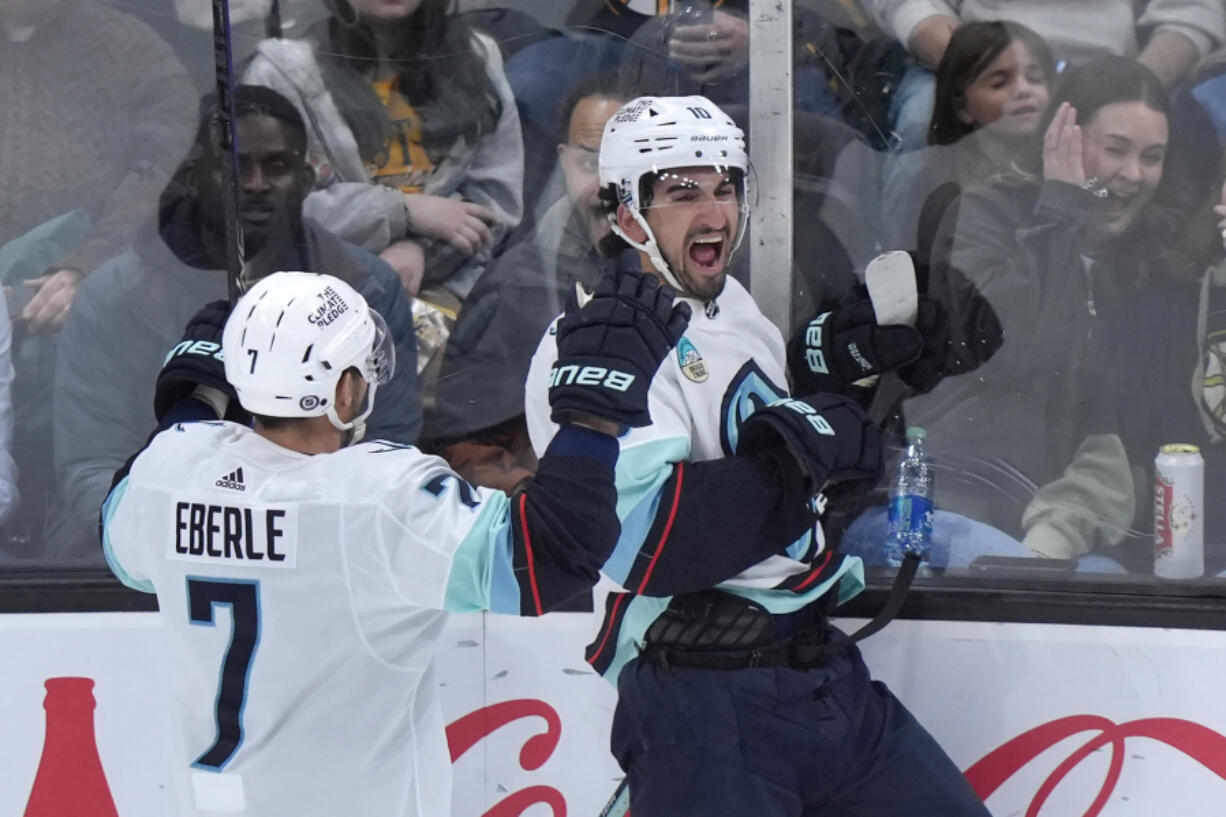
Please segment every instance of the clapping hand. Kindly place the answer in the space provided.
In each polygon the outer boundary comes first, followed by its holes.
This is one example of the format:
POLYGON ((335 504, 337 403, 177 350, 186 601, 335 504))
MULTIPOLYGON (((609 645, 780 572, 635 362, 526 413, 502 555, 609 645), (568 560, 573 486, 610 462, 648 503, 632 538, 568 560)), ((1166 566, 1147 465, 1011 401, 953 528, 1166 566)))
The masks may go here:
POLYGON ((1077 110, 1066 102, 1061 104, 1046 131, 1043 142, 1043 173, 1046 180, 1067 182, 1084 188, 1087 183, 1082 150, 1082 129, 1077 123, 1077 110))

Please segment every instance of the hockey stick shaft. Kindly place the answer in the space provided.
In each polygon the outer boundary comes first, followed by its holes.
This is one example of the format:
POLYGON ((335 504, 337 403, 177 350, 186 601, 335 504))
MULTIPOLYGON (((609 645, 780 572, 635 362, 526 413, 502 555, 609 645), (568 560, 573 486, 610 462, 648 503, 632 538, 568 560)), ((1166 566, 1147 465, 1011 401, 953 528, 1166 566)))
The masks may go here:
POLYGON ((608 801, 599 813, 598 817, 630 817, 629 806, 628 778, 623 778, 608 801))
POLYGON ((239 174, 233 98, 233 63, 229 4, 228 0, 212 0, 214 62, 219 115, 212 130, 216 149, 222 165, 223 193, 222 199, 228 299, 233 305, 241 294, 240 282, 243 269, 243 238, 239 215, 240 207, 239 174))
POLYGON ((283 29, 282 18, 280 8, 280 0, 271 0, 270 6, 265 18, 265 26, 266 36, 271 39, 281 39, 283 35, 283 29))

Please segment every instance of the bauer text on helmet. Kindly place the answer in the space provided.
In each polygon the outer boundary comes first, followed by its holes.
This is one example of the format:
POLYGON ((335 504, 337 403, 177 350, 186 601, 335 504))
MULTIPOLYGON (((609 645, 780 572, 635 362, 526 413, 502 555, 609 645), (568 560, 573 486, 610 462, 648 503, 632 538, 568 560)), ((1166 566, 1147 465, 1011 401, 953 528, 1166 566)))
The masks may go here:
POLYGON ((303 272, 277 272, 259 281, 240 299, 227 322, 223 336, 226 375, 244 408, 255 415, 279 418, 327 416, 336 429, 360 431, 373 406, 376 387, 390 380, 395 366, 394 349, 384 321, 351 286, 332 276, 303 272), (364 410, 346 423, 337 416, 333 398, 343 372, 354 368, 369 386, 364 410))
POLYGON ((632 246, 644 253, 661 276, 682 292, 706 300, 722 291, 728 261, 743 237, 747 216, 747 200, 744 187, 748 164, 743 133, 726 113, 704 97, 641 97, 624 105, 605 127, 599 158, 600 183, 615 190, 619 206, 612 229, 632 246), (707 210, 710 217, 659 216, 667 205, 707 210), (672 190, 666 201, 655 193, 672 190), (729 188, 736 199, 725 198, 729 188))

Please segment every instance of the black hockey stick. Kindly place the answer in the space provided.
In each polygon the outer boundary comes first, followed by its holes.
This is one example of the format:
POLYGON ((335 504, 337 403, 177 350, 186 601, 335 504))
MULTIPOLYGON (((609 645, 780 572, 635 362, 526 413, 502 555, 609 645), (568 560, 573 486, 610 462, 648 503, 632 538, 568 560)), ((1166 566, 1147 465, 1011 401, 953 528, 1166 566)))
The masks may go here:
POLYGON ((239 178, 232 89, 234 85, 229 0, 213 0, 213 47, 219 115, 212 128, 214 146, 222 160, 223 196, 223 214, 228 298, 232 305, 237 301, 242 291, 241 282, 244 258, 242 229, 238 220, 240 207, 239 178))
POLYGON ((281 39, 283 35, 283 30, 282 19, 280 9, 280 0, 271 0, 270 6, 265 18, 265 26, 266 36, 271 39, 281 39))

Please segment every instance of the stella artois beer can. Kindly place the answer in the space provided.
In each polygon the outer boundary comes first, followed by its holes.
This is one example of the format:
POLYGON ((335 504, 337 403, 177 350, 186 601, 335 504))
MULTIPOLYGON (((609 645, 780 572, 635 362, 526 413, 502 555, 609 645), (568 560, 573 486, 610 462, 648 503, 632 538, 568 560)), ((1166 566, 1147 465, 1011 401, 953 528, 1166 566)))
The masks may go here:
POLYGON ((1196 445, 1175 443, 1161 446, 1155 462, 1154 507, 1154 574, 1163 579, 1189 579, 1201 577, 1204 572, 1203 500, 1204 480, 1204 461, 1196 445))

